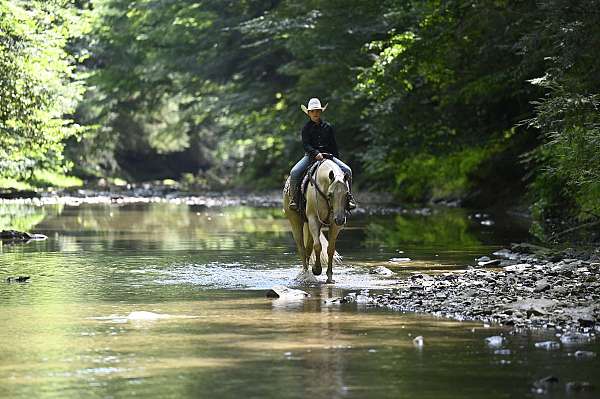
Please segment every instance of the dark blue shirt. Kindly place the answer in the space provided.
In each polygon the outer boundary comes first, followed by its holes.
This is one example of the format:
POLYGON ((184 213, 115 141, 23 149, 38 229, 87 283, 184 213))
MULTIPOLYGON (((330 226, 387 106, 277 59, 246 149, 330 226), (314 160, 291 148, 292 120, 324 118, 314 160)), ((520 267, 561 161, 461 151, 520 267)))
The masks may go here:
POLYGON ((339 158, 338 149, 333 128, 330 124, 321 119, 319 123, 314 123, 311 119, 306 123, 302 130, 302 140, 304 149, 307 155, 314 159, 318 153, 322 152, 331 154, 337 158, 339 158))

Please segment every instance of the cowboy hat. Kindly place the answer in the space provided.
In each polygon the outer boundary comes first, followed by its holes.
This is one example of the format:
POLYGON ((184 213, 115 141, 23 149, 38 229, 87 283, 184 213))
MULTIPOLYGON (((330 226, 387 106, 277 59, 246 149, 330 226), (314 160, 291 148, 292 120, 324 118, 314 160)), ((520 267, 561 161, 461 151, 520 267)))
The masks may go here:
POLYGON ((319 109, 323 112, 325 111, 328 105, 328 102, 323 108, 321 105, 321 101, 317 98, 311 98, 308 103, 308 107, 307 107, 303 104, 300 106, 303 112, 307 114, 308 116, 308 111, 313 110, 319 109))

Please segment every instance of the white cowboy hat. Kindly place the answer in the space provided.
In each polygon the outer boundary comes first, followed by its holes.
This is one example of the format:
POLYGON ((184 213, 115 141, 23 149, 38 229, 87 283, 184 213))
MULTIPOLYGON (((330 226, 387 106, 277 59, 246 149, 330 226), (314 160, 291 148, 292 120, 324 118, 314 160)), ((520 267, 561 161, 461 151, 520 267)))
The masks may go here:
POLYGON ((312 110, 319 109, 323 112, 325 111, 328 105, 328 102, 323 108, 321 105, 321 101, 317 98, 311 98, 308 103, 308 107, 307 107, 303 104, 300 106, 302 110, 302 111, 308 115, 308 111, 312 110))

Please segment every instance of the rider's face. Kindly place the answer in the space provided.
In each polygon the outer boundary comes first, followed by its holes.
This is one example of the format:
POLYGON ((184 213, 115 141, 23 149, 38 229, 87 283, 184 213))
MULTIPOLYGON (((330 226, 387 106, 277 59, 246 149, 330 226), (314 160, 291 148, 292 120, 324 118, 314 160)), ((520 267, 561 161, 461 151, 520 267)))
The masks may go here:
POLYGON ((320 121, 320 117, 322 112, 320 109, 316 109, 314 110, 309 110, 308 113, 311 120, 316 123, 320 121))

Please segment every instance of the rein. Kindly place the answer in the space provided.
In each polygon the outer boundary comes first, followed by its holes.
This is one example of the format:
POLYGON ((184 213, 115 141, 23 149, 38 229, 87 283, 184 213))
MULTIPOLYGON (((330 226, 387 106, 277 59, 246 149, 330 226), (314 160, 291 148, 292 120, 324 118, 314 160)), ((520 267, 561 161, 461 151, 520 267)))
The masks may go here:
POLYGON ((323 161, 320 161, 319 165, 315 169, 314 174, 310 174, 310 181, 314 186, 316 190, 315 195, 315 205, 316 209, 317 217, 319 221, 322 225, 329 226, 330 224, 329 222, 325 222, 320 218, 317 192, 325 199, 327 206, 328 211, 327 215, 325 219, 329 221, 332 211, 332 207, 327 196, 321 189, 318 185, 316 179, 313 177, 318 173, 318 168, 322 165, 323 161))

